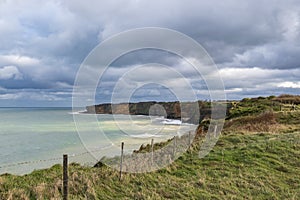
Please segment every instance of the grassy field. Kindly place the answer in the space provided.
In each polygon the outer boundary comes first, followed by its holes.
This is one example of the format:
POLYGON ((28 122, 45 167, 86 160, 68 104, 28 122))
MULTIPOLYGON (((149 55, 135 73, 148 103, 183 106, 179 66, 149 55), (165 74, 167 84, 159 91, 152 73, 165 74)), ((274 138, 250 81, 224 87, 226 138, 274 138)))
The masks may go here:
MULTIPOLYGON (((125 174, 120 182, 118 172, 106 166, 92 168, 74 164, 69 165, 69 199, 281 199, 300 199, 300 134, 299 129, 300 111, 294 111, 276 111, 250 115, 240 114, 226 121, 225 128, 215 147, 205 158, 198 159, 198 151, 201 141, 201 137, 194 141, 191 151, 184 154, 168 167, 154 172, 139 174, 125 174)), ((17 176, 7 174, 0 176, 0 199, 61 199, 62 181, 62 165, 56 165, 48 169, 35 171, 29 175, 17 176)), ((242 106, 237 106, 239 110, 242 106)))
MULTIPOLYGON (((237 134, 230 134, 222 136, 213 150, 207 157, 199 160, 196 148, 190 154, 186 153, 170 166, 155 172, 143 174, 125 174, 122 181, 118 181, 118 172, 105 166, 98 168, 85 167, 75 164, 70 165, 70 199, 169 199, 251 199, 299 199, 300 193, 300 132, 281 134, 269 134, 265 133, 241 135, 237 134)), ((26 176, 2 175, 0 181, 0 199, 61 199, 61 180, 62 168, 59 164, 49 169, 36 171, 26 176)))

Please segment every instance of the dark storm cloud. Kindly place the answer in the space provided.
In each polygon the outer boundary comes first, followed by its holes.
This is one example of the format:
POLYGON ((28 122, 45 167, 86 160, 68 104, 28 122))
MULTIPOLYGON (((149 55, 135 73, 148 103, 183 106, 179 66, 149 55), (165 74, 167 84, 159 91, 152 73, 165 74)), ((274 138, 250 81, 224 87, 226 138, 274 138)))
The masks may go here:
MULTIPOLYGON (((221 70, 227 92, 232 97, 240 97, 252 94, 274 94, 279 92, 284 93, 297 93, 299 83, 300 53, 300 2, 295 0, 279 1, 262 0, 244 1, 229 0, 221 1, 196 1, 192 0, 184 1, 167 0, 163 1, 142 1, 136 0, 124 1, 81 1, 77 0, 61 1, 57 0, 49 1, 30 0, 26 1, 13 0, 0 2, 0 87, 3 100, 11 98, 23 100, 27 91, 34 97, 43 96, 41 90, 54 96, 60 96, 54 93, 50 94, 50 90, 69 91, 74 81, 76 73, 82 61, 97 44, 115 34, 128 29, 152 26, 164 27, 174 29, 188 35, 200 43, 207 51, 221 70), (33 95, 35 88, 37 95, 33 95)), ((192 82, 199 94, 203 94, 205 87, 202 80, 198 80, 193 71, 179 58, 169 53, 149 50, 142 52, 134 52, 124 56, 114 62, 112 68, 102 80, 107 87, 102 89, 108 94, 112 91, 113 81, 117 81, 124 71, 132 66, 152 62, 156 62, 172 66, 192 82)), ((45 99, 63 101, 64 97, 56 98, 46 98, 45 99)), ((71 102, 69 98, 65 98, 67 103, 71 102)), ((172 78, 165 75, 162 79, 172 78)), ((147 94, 140 91, 139 94, 147 94)))

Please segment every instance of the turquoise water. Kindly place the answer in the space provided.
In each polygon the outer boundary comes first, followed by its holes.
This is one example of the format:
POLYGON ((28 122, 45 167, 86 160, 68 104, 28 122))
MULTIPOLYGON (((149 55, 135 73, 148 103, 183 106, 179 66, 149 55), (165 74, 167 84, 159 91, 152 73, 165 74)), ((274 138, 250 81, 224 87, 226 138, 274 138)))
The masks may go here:
POLYGON ((102 156, 110 156, 119 155, 121 142, 125 142, 125 152, 130 153, 135 149, 144 144, 150 143, 152 137, 157 142, 165 140, 174 136, 182 134, 194 128, 194 126, 185 124, 180 125, 167 125, 163 123, 164 119, 159 117, 139 116, 117 115, 99 115, 81 114, 72 112, 71 108, 0 108, 0 174, 5 173, 22 174, 31 172, 35 169, 46 168, 61 162, 62 155, 66 153, 69 157, 70 162, 77 162, 87 165, 94 165, 102 156), (75 123, 73 118, 75 118, 77 123, 75 123))

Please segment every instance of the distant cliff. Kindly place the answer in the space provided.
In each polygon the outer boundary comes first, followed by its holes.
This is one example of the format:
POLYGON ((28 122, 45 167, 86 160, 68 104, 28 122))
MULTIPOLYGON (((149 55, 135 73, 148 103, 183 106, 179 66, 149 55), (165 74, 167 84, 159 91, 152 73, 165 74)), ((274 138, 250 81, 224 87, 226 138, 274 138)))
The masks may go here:
POLYGON ((197 124, 206 118, 209 118, 211 114, 211 106, 210 102, 202 102, 204 101, 192 102, 159 102, 152 101, 150 102, 129 103, 111 104, 102 104, 90 106, 86 107, 88 113, 105 114, 119 114, 142 115, 153 115, 164 116, 169 119, 180 119, 184 122, 197 124))

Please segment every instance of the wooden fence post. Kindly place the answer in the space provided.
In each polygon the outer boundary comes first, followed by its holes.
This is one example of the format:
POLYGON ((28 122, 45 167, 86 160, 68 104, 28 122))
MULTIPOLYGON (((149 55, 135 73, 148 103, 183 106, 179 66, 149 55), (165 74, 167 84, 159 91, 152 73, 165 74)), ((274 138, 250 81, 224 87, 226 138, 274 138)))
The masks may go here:
POLYGON ((191 146, 191 132, 189 130, 188 135, 188 149, 190 152, 191 146))
POLYGON ((123 141, 121 144, 121 151, 120 166, 120 171, 119 180, 121 180, 122 176, 122 171, 123 157, 124 143, 123 141))
POLYGON ((177 141, 177 140, 176 136, 174 136, 173 141, 173 159, 175 159, 176 153, 176 147, 177 143, 176 145, 177 141))
POLYGON ((65 154, 63 156, 63 200, 67 200, 68 198, 68 156, 69 155, 65 154))
POLYGON ((214 137, 217 137, 217 125, 215 125, 214 130, 214 137))
POLYGON ((153 166, 154 152, 154 140, 152 137, 151 142, 151 163, 153 166))

